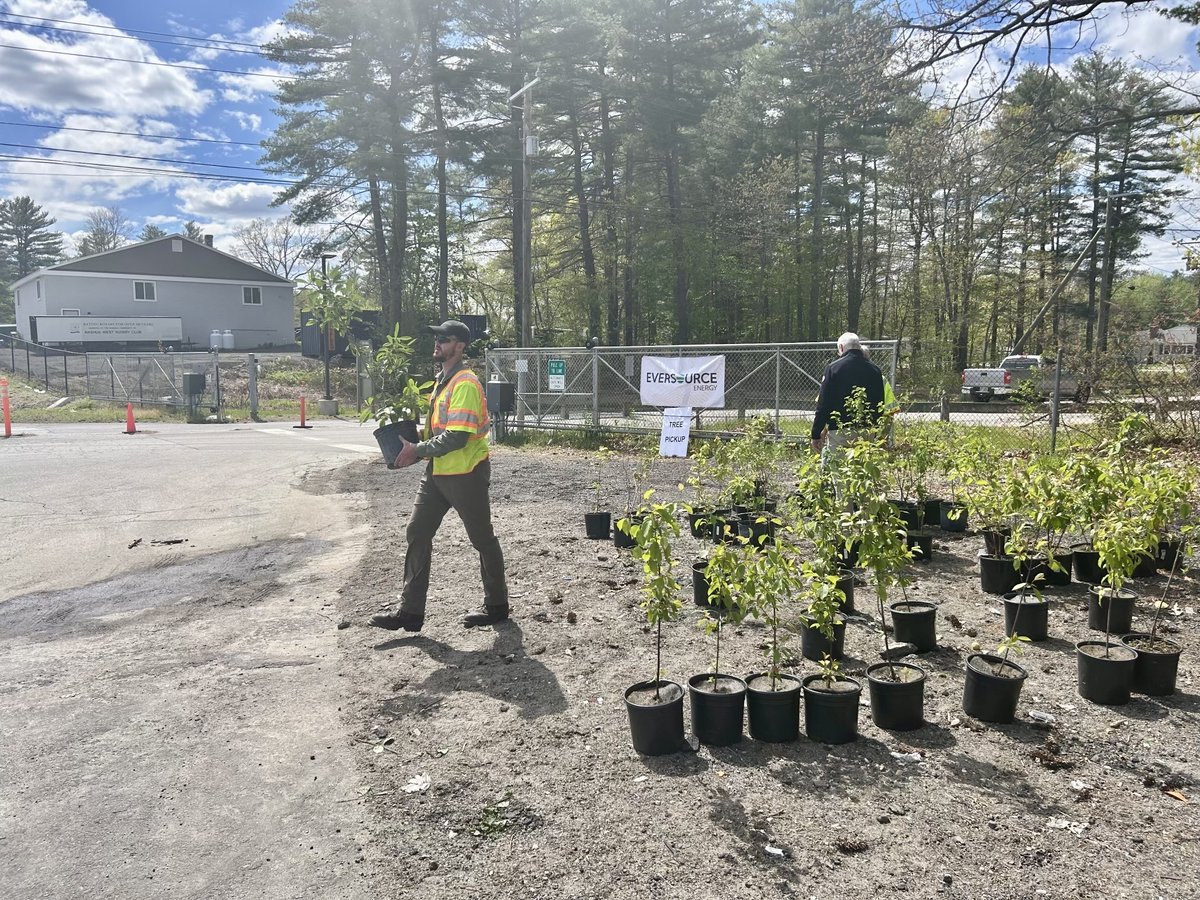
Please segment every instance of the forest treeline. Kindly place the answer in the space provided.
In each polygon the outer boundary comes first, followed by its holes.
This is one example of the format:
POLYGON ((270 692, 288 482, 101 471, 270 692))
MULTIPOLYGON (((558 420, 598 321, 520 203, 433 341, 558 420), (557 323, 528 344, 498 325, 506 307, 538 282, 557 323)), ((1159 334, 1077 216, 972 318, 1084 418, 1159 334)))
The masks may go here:
POLYGON ((267 140, 267 166, 303 179, 282 194, 302 221, 338 223, 345 251, 371 267, 369 291, 402 329, 459 311, 483 311, 504 340, 520 344, 525 324, 537 343, 578 343, 590 334, 609 344, 827 340, 848 328, 873 337, 904 337, 913 354, 945 373, 1004 353, 1025 331, 1078 259, 1076 274, 1025 342, 1029 349, 1106 349, 1121 302, 1111 290, 1149 235, 1162 235, 1183 161, 1169 90, 1121 60, 1087 53, 1061 69, 1029 68, 996 88, 983 116, 974 103, 939 101, 932 70, 915 61, 896 24, 864 3, 818 0, 762 5, 742 0, 494 0, 397 4, 382 0, 301 0, 287 15, 288 32, 269 51, 298 74, 279 91, 280 128, 267 140), (525 227, 530 233, 531 298, 521 278, 525 227))

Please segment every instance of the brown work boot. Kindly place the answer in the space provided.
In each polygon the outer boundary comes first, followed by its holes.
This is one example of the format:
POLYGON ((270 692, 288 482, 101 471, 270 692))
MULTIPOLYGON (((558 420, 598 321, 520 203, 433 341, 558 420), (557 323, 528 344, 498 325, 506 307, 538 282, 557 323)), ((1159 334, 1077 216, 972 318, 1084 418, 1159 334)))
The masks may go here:
POLYGON ((367 623, 371 626, 393 631, 402 630, 413 632, 419 632, 423 626, 424 616, 400 611, 395 613, 386 612, 377 614, 371 617, 367 623))
POLYGON ((471 613, 463 617, 462 624, 467 628, 494 625, 509 619, 510 611, 508 606, 499 607, 485 606, 482 611, 471 613))

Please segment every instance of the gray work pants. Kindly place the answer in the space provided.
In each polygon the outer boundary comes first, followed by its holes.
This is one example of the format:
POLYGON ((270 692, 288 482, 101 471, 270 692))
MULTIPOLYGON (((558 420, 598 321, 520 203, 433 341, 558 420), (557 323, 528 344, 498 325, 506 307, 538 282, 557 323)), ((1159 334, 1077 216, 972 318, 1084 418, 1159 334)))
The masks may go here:
POLYGON ((489 492, 490 480, 490 460, 484 460, 469 474, 434 476, 430 462, 420 483, 411 518, 406 530, 407 548, 405 558, 404 584, 401 596, 401 612, 424 616, 430 576, 433 539, 446 513, 452 508, 458 513, 472 545, 479 554, 485 607, 507 608, 508 596, 502 551, 491 521, 489 492))

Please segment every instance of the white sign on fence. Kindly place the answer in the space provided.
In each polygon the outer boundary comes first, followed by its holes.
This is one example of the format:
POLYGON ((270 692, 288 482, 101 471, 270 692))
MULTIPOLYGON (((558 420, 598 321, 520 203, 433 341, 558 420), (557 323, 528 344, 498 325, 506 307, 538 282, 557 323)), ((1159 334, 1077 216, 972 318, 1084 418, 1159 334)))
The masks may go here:
POLYGON ((662 428, 660 438, 660 456, 667 457, 687 457, 690 432, 690 419, 692 411, 690 407, 676 407, 664 409, 662 428))
POLYGON ((724 384, 725 356, 665 357, 642 356, 640 398, 642 403, 649 406, 710 408, 724 406, 724 384))

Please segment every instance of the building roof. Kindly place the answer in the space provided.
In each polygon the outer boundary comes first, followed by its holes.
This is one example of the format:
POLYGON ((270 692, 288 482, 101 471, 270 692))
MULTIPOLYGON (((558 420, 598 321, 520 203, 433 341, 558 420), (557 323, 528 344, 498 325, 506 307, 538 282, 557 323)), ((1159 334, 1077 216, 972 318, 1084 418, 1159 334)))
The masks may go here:
POLYGON ((293 282, 230 255, 177 233, 51 266, 31 273, 13 284, 13 289, 47 272, 115 274, 149 278, 170 277, 203 280, 271 282, 287 286, 293 282), (181 240, 181 251, 174 250, 171 244, 181 240))

